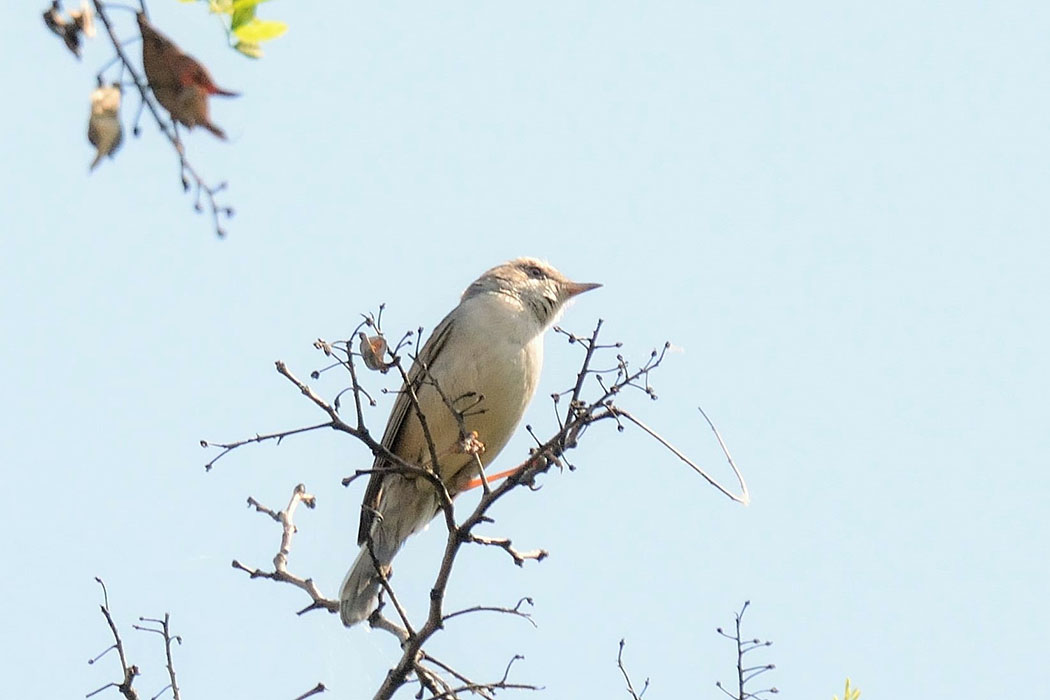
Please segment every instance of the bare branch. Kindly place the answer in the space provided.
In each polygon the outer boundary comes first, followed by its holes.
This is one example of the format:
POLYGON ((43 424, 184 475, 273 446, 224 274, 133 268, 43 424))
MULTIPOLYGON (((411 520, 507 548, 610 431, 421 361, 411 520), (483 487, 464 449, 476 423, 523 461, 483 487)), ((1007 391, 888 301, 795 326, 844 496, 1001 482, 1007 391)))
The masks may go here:
POLYGON ((134 629, 158 634, 162 636, 165 645, 166 667, 169 677, 169 684, 150 700, 154 700, 166 690, 170 688, 172 692, 173 700, 180 700, 180 694, 174 668, 171 645, 173 640, 181 644, 181 637, 177 636, 173 637, 170 633, 170 615, 166 612, 163 619, 139 617, 139 621, 154 623, 160 625, 160 629, 133 625, 134 629))
POLYGON ((282 535, 279 549, 273 560, 274 570, 269 572, 247 566, 236 560, 232 561, 232 566, 249 574, 251 578, 263 578, 291 584, 303 590, 311 597, 312 603, 298 613, 302 614, 316 609, 322 609, 334 613, 338 612, 339 601, 325 598, 312 578, 303 578, 288 571, 288 560, 290 555, 293 537, 297 530, 293 520, 294 513, 299 503, 303 503, 309 508, 315 508, 316 498, 307 492, 304 484, 299 484, 293 489, 293 493, 285 510, 276 512, 249 496, 248 505, 278 522, 282 525, 282 535))
POLYGON ((636 693, 629 675, 623 663, 622 657, 625 644, 625 640, 621 639, 619 643, 619 649, 617 657, 617 665, 623 676, 626 683, 627 689, 630 695, 633 700, 641 700, 650 684, 650 679, 646 677, 642 690, 636 693))
MULTIPOLYGON (((117 650, 123 677, 121 681, 109 683, 87 694, 86 697, 91 697, 110 687, 116 687, 126 700, 138 700, 139 696, 137 690, 133 688, 134 679, 140 672, 137 665, 128 665, 123 643, 109 609, 108 596, 104 582, 100 577, 94 577, 102 588, 104 598, 104 602, 100 607, 113 636, 114 644, 105 651, 115 648, 117 650)), ((106 651, 88 662, 92 664, 103 656, 106 651)))
POLYGON ((503 549, 510 555, 517 566, 522 566, 526 560, 532 560, 541 561, 546 558, 549 554, 545 549, 536 549, 525 552, 520 552, 513 548, 511 540, 506 538, 493 538, 470 534, 469 541, 475 543, 488 546, 495 546, 503 549))
POLYGON ((293 700, 304 700, 312 696, 326 691, 327 689, 323 683, 319 682, 315 687, 305 693, 297 697, 293 700))
POLYGON ((719 491, 734 501, 748 506, 750 498, 749 492, 743 477, 729 453, 721 437, 708 417, 701 409, 701 413, 712 429, 736 477, 741 488, 741 495, 733 494, 693 461, 650 427, 630 413, 617 407, 610 407, 609 411, 616 416, 626 418, 652 437, 659 443, 695 471, 719 491))
POLYGON ((525 619, 534 627, 538 627, 530 614, 521 610, 522 603, 526 603, 530 606, 534 605, 531 597, 522 597, 513 608, 493 606, 475 606, 468 608, 459 610, 445 615, 443 619, 446 621, 458 616, 478 612, 493 612, 514 615, 525 619))
POLYGON ((735 624, 735 632, 731 634, 727 633, 721 628, 716 629, 716 633, 735 642, 737 657, 737 690, 735 694, 724 688, 720 681, 716 682, 716 687, 729 697, 738 700, 760 700, 762 695, 779 693, 778 688, 772 687, 751 693, 746 690, 747 683, 760 674, 775 669, 775 665, 770 664, 748 667, 743 666, 743 659, 746 653, 758 648, 763 648, 771 646, 773 642, 756 639, 742 639, 741 626, 743 616, 750 604, 749 600, 745 602, 740 611, 734 614, 735 624))
POLYGON ((218 460, 236 448, 252 443, 259 443, 271 440, 276 440, 278 444, 286 437, 323 428, 331 428, 331 422, 267 434, 258 434, 254 437, 228 443, 215 443, 200 439, 200 445, 204 448, 215 447, 223 449, 220 454, 205 464, 205 470, 210 471, 218 460))

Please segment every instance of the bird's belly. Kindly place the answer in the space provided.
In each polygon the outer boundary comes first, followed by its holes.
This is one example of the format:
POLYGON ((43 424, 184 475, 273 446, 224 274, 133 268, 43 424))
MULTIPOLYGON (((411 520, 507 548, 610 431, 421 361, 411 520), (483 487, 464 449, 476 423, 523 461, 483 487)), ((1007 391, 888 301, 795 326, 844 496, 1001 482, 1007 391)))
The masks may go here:
MULTIPOLYGON (((538 362, 541 357, 528 345, 494 342, 468 356, 451 357, 431 369, 445 395, 462 414, 466 431, 476 433, 485 450, 479 455, 483 466, 492 461, 508 442, 520 420, 535 390, 539 372, 538 362)), ((464 453, 460 446, 460 429, 454 415, 433 387, 424 387, 428 391, 419 395, 439 459, 441 477, 455 490, 454 476, 474 463, 473 455, 464 453)))

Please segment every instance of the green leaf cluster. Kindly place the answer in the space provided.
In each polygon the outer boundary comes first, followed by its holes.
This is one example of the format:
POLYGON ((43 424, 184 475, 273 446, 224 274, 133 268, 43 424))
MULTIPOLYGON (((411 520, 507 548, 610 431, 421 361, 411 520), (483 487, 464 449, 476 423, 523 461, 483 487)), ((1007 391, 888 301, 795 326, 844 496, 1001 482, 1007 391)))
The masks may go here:
MULTIPOLYGON (((234 48, 246 56, 259 59, 263 54, 261 44, 284 34, 288 28, 287 24, 280 21, 259 19, 256 15, 258 5, 268 0, 207 0, 210 12, 229 16, 230 24, 229 28, 234 48)), ((180 2, 194 2, 197 0, 180 0, 180 2)))

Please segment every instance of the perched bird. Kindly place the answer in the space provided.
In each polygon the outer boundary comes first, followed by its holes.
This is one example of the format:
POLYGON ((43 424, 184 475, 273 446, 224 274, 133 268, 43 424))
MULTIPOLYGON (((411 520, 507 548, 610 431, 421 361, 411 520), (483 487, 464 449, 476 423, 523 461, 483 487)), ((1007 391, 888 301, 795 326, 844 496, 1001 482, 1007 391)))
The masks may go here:
POLYGON ((96 155, 89 168, 92 172, 103 157, 108 156, 112 158, 114 153, 119 147, 122 141, 122 127, 119 117, 119 111, 121 100, 121 91, 120 84, 115 84, 108 86, 100 86, 93 91, 91 97, 91 110, 87 132, 88 140, 97 150, 96 155))
MULTIPOLYGON (((458 305, 438 324, 420 352, 408 375, 417 395, 439 462, 433 465, 424 430, 405 390, 397 395, 381 443, 399 457, 411 463, 435 469, 452 497, 462 491, 478 471, 475 454, 462 448, 460 425, 434 385, 464 414, 465 430, 475 432, 484 449, 477 457, 484 466, 494 459, 511 437, 535 391, 542 364, 544 330, 554 323, 568 299, 601 285, 572 282, 547 263, 531 258, 519 258, 488 270, 465 290, 458 305)), ((439 500, 432 484, 425 479, 394 473, 373 473, 362 506, 358 540, 361 550, 340 587, 340 617, 346 627, 365 619, 376 605, 380 582, 371 554, 385 575, 405 538, 422 529, 439 511, 439 500)), ((381 455, 375 459, 374 470, 390 466, 381 455)))
POLYGON ((137 16, 142 37, 143 65, 149 85, 158 101, 171 115, 174 120, 189 128, 200 125, 206 128, 218 137, 226 139, 224 132, 210 120, 208 99, 213 95, 234 96, 239 94, 218 87, 205 67, 197 60, 184 52, 172 41, 153 27, 141 11, 137 16))

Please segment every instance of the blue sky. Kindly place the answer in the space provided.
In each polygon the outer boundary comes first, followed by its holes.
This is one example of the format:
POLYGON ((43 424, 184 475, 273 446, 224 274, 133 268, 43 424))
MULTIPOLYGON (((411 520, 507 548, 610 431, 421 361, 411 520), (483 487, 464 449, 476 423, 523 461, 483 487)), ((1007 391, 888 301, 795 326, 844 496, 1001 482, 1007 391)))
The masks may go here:
MULTIPOLYGON (((175 653, 184 697, 294 697, 322 680, 338 698, 369 698, 398 653, 393 638, 317 614, 296 618, 302 594, 231 570, 230 559, 266 567, 279 541, 274 523, 244 508, 248 495, 278 508, 301 481, 320 499, 317 511, 301 511, 291 566, 333 593, 353 555, 362 485, 343 490, 338 480, 369 463, 367 450, 346 438, 321 433, 232 453, 207 475, 198 439, 227 440, 322 419, 272 368, 280 358, 303 377, 323 363, 311 341, 345 337, 360 316, 385 301, 387 329, 431 328, 481 270, 520 254, 545 257, 573 278, 606 284, 569 308, 562 325, 586 333, 598 319, 637 361, 668 339, 680 349, 653 378, 661 400, 626 404, 724 479, 730 477, 695 405, 712 415, 748 479, 754 501, 746 509, 728 501, 638 433, 596 428, 574 456, 578 471, 546 475, 543 490, 507 499, 489 533, 552 551, 549 560, 519 570, 498 552, 468 550, 457 566, 450 604, 507 604, 532 595, 539 629, 512 619, 463 620, 438 637, 432 652, 480 676, 498 675, 513 653, 525 654, 513 678, 546 686, 546 698, 627 697, 614 662, 621 637, 634 680, 653 679, 647 698, 719 697, 714 681, 732 679, 733 652, 715 632, 749 598, 748 634, 772 639, 770 680, 786 697, 831 698, 849 675, 868 698, 1005 697, 1028 694, 1050 647, 1047 389, 1050 379, 1047 345, 1050 10, 1044 3, 621 2, 312 4, 268 2, 261 12, 291 25, 257 63, 229 51, 202 6, 157 0, 153 20, 243 97, 211 105, 229 144, 198 130, 186 139, 191 159, 210 179, 227 181, 236 216, 220 242, 180 189, 174 156, 150 123, 89 178, 86 121, 94 72, 111 54, 96 39, 79 65, 40 24, 44 3, 12 13, 0 68, 10 101, 0 117, 4 224, 0 276, 4 401, 0 460, 8 489, 3 678, 11 696, 80 696, 116 678, 115 661, 84 663, 110 643, 93 576, 105 578, 119 623, 170 612, 184 643, 175 653)), ((396 581, 410 610, 423 611, 443 536, 436 525, 400 553, 396 581)), ((556 424, 545 396, 570 384, 579 355, 561 339, 550 336, 542 385, 526 419, 544 434, 556 424)), ((156 638, 126 631, 147 698, 164 686, 156 638)), ((531 444, 519 434, 495 463, 512 466, 531 444)), ((329 397, 342 387, 334 372, 316 384, 329 397)), ((388 403, 381 401, 369 420, 380 431, 388 403)), ((112 12, 131 37, 131 14, 112 12)))

